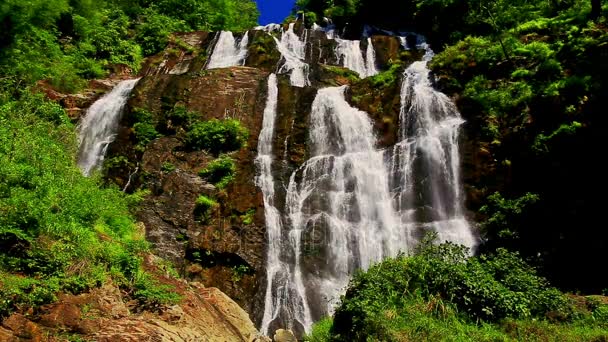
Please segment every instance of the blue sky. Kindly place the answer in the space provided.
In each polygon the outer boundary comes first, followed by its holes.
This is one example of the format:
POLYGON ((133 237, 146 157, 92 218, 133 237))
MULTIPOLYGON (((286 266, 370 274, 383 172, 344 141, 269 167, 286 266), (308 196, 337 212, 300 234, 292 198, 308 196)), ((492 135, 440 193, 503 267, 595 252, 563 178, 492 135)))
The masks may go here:
POLYGON ((289 15, 293 7, 295 0, 256 0, 261 15, 259 19, 259 24, 264 25, 271 23, 281 23, 285 17, 289 15))

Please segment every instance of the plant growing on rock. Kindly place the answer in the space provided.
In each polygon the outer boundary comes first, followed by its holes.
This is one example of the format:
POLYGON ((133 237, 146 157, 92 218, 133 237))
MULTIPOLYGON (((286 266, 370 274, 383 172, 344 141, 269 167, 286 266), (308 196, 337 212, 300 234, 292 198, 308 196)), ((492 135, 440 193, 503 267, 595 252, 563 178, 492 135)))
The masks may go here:
POLYGON ((208 164, 207 167, 199 172, 199 176, 200 176, 216 186, 219 189, 223 189, 234 179, 234 175, 236 171, 236 165, 233 159, 226 155, 222 155, 217 159, 208 164))
POLYGON ((133 109, 132 115, 135 121, 133 125, 133 133, 137 142, 136 149, 143 151, 146 145, 155 139, 162 135, 156 130, 156 124, 152 113, 144 109, 140 108, 133 109))
POLYGON ((214 208, 218 206, 218 203, 213 199, 205 195, 202 195, 197 198, 195 205, 195 217, 197 217, 203 221, 207 221, 209 219, 210 211, 214 208))
POLYGON ((214 119, 207 121, 199 122, 192 125, 186 136, 186 143, 189 148, 196 150, 206 150, 215 155, 226 152, 236 151, 245 146, 247 140, 249 136, 248 130, 243 126, 239 120, 233 119, 229 119, 221 120, 214 119))

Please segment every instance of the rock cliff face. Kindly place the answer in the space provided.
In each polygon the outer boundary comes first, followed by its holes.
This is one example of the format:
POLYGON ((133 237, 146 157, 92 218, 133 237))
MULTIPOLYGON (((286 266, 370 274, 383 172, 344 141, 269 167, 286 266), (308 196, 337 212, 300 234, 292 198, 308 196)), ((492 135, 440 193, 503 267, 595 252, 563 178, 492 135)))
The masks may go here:
MULTIPOLYGON (((373 44, 379 75, 361 80, 352 70, 342 67, 343 60, 336 51, 337 42, 319 30, 305 29, 299 23, 290 27, 257 29, 247 33, 248 53, 243 66, 207 70, 206 65, 219 35, 205 32, 177 34, 165 52, 149 58, 129 101, 116 142, 110 146, 106 166, 107 178, 128 191, 147 189, 149 193, 139 208, 138 219, 145 224, 148 238, 155 246, 159 255, 174 261, 185 277, 222 290, 251 314, 256 322, 261 322, 264 304, 266 254, 267 246, 263 197, 255 182, 257 149, 267 94, 267 81, 269 73, 278 72, 278 102, 272 149, 274 156, 273 176, 277 184, 275 208, 284 213, 285 188, 290 176, 310 157, 308 150, 310 111, 318 89, 330 86, 349 85, 346 97, 350 104, 368 113, 374 124, 380 148, 394 145, 398 141, 401 84, 404 69, 413 62, 421 59, 424 50, 403 50, 404 42, 397 37, 386 35, 374 35, 361 41, 359 49, 365 51, 369 43, 373 44), (236 118, 249 130, 247 146, 229 154, 236 162, 236 177, 223 189, 218 189, 197 174, 217 157, 206 152, 188 150, 185 141, 185 126, 171 118, 169 113, 179 107, 196 114, 193 120, 236 118), (293 87, 288 74, 280 72, 284 59, 276 43, 289 28, 305 42, 304 60, 308 65, 308 87, 293 87), (137 112, 143 109, 151 113, 159 135, 145 146, 138 145, 134 130, 137 112), (215 198, 218 203, 204 221, 197 217, 195 202, 200 195, 215 198)), ((466 141, 463 145, 466 162, 473 164, 484 158, 476 141, 466 141)), ((311 265, 322 261, 313 255, 307 255, 311 265)), ((467 181, 476 182, 480 176, 466 176, 467 181)), ((237 40, 245 38, 243 34, 234 34, 237 40)), ((468 198, 475 198, 472 190, 468 198)), ((309 264, 307 271, 314 272, 309 264)), ((313 241, 314 236, 304 237, 313 241)))

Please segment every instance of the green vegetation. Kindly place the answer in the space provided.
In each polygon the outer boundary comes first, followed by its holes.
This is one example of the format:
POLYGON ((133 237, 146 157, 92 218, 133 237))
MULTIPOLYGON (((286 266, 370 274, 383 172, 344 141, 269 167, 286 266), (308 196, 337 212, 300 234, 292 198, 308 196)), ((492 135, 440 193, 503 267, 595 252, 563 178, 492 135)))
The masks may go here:
POLYGON ((343 67, 327 65, 323 65, 322 67, 326 70, 337 76, 342 77, 348 80, 353 83, 359 80, 359 77, 357 73, 349 69, 343 67))
POLYGON ((3 85, 11 87, 20 87, 43 79, 63 91, 72 92, 84 86, 86 79, 104 77, 114 64, 123 64, 137 72, 144 57, 159 52, 166 46, 170 33, 178 31, 207 30, 217 31, 223 29, 241 31, 256 25, 258 14, 255 2, 248 0, 172 0, 123 2, 112 0, 89 1, 81 0, 36 0, 25 2, 17 0, 7 0, 0 3, 0 70, 3 85))
POLYGON ((253 271, 249 266, 241 264, 242 265, 233 266, 232 269, 232 275, 231 280, 236 283, 241 281, 245 275, 250 275, 253 271))
MULTIPOLYGON (((604 257, 604 246, 608 241, 608 232, 597 226, 601 210, 592 198, 601 175, 595 165, 596 156, 590 147, 602 145, 601 131, 604 124, 602 103, 607 90, 608 68, 604 61, 608 42, 605 17, 591 22, 590 1, 563 2, 557 9, 552 2, 532 1, 517 7, 500 1, 488 9, 496 20, 492 29, 481 35, 467 36, 440 52, 432 62, 432 68, 445 81, 441 84, 447 92, 461 95, 458 106, 472 126, 480 128, 474 135, 489 143, 488 150, 502 165, 479 187, 487 187, 486 198, 478 204, 484 220, 482 225, 485 243, 480 252, 491 252, 497 248, 506 247, 518 251, 531 260, 555 284, 561 288, 599 294, 606 286, 608 275, 597 272, 594 262, 604 257), (497 182, 489 178, 505 180, 497 182)), ((489 21, 490 16, 479 21, 489 21)))
POLYGON ((136 148, 141 151, 145 150, 146 145, 152 141, 160 137, 160 133, 156 129, 157 124, 155 121, 153 114, 145 109, 138 108, 133 110, 133 112, 131 115, 135 122, 132 127, 134 136, 136 141, 136 148))
POLYGON ((304 336, 304 342, 323 342, 331 340, 331 331, 333 324, 333 319, 329 317, 326 317, 315 323, 311 331, 308 335, 304 336))
POLYGON ((193 124, 198 116, 201 116, 197 113, 192 111, 188 111, 185 106, 176 106, 164 114, 163 119, 167 121, 163 124, 165 125, 167 131, 175 131, 177 127, 188 127, 193 124))
POLYGON ((570 341, 608 338, 608 321, 605 316, 608 305, 596 303, 586 310, 577 309, 568 298, 552 287, 516 254, 500 249, 494 254, 477 257, 468 257, 468 251, 463 247, 451 244, 433 245, 432 240, 427 238, 412 257, 401 256, 387 260, 370 268, 367 272, 358 272, 351 281, 346 293, 336 311, 334 319, 326 319, 317 323, 307 341, 388 341, 431 340, 435 341, 452 340, 503 341, 517 340, 523 337, 527 340, 559 340, 570 341))
POLYGON ((256 212, 255 208, 249 208, 245 214, 245 215, 240 216, 242 224, 246 225, 250 225, 254 223, 254 217, 256 212))
POLYGON ((199 176, 206 179, 209 182, 213 184, 219 189, 224 189, 234 178, 236 170, 236 165, 233 159, 229 156, 225 155, 221 155, 219 158, 213 161, 207 165, 207 167, 199 172, 199 176))
POLYGON ((79 293, 111 281, 118 285, 128 294, 146 305, 153 302, 167 303, 178 299, 157 283, 142 269, 143 255, 150 249, 142 233, 137 230, 128 208, 141 198, 137 195, 130 197, 114 188, 100 188, 100 179, 84 177, 74 162, 77 139, 64 111, 57 104, 44 100, 42 96, 23 92, 19 100, 4 101, 0 105, 0 292, 3 299, 0 303, 0 316, 5 316, 16 310, 21 310, 52 302, 60 292, 79 293))
POLYGON ((176 168, 172 163, 168 162, 164 162, 161 166, 161 171, 167 173, 173 172, 176 168))
POLYGON ((247 129, 236 119, 229 119, 221 120, 213 119, 211 120, 194 123, 190 128, 186 136, 186 142, 189 147, 195 150, 206 150, 215 155, 226 152, 236 151, 245 146, 247 140, 249 136, 247 129))
MULTIPOLYGON (((472 188, 468 204, 482 224, 483 243, 478 252, 491 253, 504 247, 520 252, 560 289, 600 294, 608 285, 608 274, 596 270, 595 262, 605 257, 605 247, 608 242, 608 231, 600 227, 602 208, 594 198, 599 180, 604 178, 597 164, 596 146, 603 146, 604 106, 608 75, 607 53, 608 39, 608 0, 571 0, 561 1, 521 0, 512 1, 446 0, 373 1, 367 0, 298 0, 296 10, 315 13, 318 18, 329 16, 346 35, 358 37, 364 24, 424 34, 437 54, 430 64, 440 89, 457 100, 457 105, 465 120, 466 140, 474 143, 479 155, 486 154, 489 165, 474 157, 463 162, 473 170, 465 170, 465 174, 480 174, 479 179, 467 181, 472 188)), ((387 71, 371 78, 374 87, 364 83, 352 85, 352 101, 373 112, 380 112, 382 103, 391 103, 372 91, 400 80, 400 76, 387 71), (369 94, 376 95, 371 102, 369 94)))
POLYGON ((204 195, 202 195, 197 198, 195 205, 195 217, 199 218, 201 221, 206 222, 209 218, 212 209, 218 206, 218 203, 213 199, 204 195))

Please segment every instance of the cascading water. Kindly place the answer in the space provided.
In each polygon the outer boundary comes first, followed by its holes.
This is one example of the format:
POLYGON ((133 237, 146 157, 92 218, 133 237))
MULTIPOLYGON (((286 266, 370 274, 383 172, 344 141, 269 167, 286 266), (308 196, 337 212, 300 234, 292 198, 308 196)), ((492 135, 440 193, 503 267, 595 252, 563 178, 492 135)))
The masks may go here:
POLYGON ((249 40, 249 32, 245 33, 241 40, 237 42, 232 32, 226 31, 221 31, 218 38, 206 69, 221 68, 244 65, 247 55, 247 51, 249 40))
POLYGON ((108 146, 114 140, 123 109, 133 88, 134 88, 139 79, 121 81, 113 90, 95 102, 87 111, 85 116, 79 126, 79 151, 78 164, 84 174, 88 176, 92 171, 101 166, 108 146))
POLYGON ((343 66, 358 73, 361 78, 377 75, 378 71, 376 65, 375 53, 371 38, 367 38, 367 49, 364 57, 360 46, 361 42, 358 40, 346 40, 338 38, 335 38, 338 44, 335 51, 337 59, 341 61, 343 66))
POLYGON ((297 321, 308 326, 312 324, 304 287, 301 281, 296 278, 291 265, 281 258, 285 251, 282 242, 286 237, 283 227, 281 214, 275 206, 275 185, 272 173, 272 140, 277 112, 278 90, 276 75, 270 74, 268 81, 268 96, 263 118, 263 125, 258 142, 258 154, 256 162, 259 172, 256 182, 257 186, 261 188, 264 200, 267 235, 269 243, 267 257, 267 283, 264 312, 261 331, 268 333, 269 325, 280 316, 281 322, 286 328, 293 328, 293 323, 297 321))
POLYGON ((310 86, 309 75, 309 65, 305 62, 306 52, 306 41, 301 39, 294 31, 294 23, 290 23, 288 29, 288 30, 282 32, 281 39, 274 38, 278 49, 282 57, 282 63, 277 72, 281 74, 291 72, 290 81, 292 86, 301 87, 310 86))
POLYGON ((455 106, 447 96, 432 87, 427 63, 433 58, 433 51, 424 43, 420 43, 426 51, 423 60, 414 63, 406 69, 401 91, 400 130, 400 142, 394 147, 391 165, 393 188, 398 189, 395 198, 395 205, 402 214, 400 222, 409 227, 411 231, 432 229, 437 232, 440 241, 451 241, 473 248, 477 242, 463 214, 462 187, 459 174, 460 166, 458 142, 459 129, 463 122, 455 106))
POLYGON ((289 262, 289 266, 273 267, 269 273, 274 279, 267 284, 273 288, 267 291, 267 311, 276 315, 265 315, 262 331, 267 333, 272 320, 279 320, 284 326, 302 332, 310 328, 312 319, 331 312, 337 298, 354 270, 367 267, 373 262, 397 253, 400 246, 407 246, 407 235, 399 231, 399 216, 394 210, 382 151, 377 149, 372 123, 365 113, 349 106, 344 97, 345 87, 320 89, 312 106, 310 130, 311 158, 291 175, 286 195, 283 232, 274 237, 283 241, 279 247, 270 242, 269 260, 280 254, 270 251, 278 247, 282 259, 278 266, 289 262), (324 260, 332 260, 312 273, 302 262, 304 252, 312 248, 319 248, 324 260), (323 237, 318 241, 311 241, 311 235, 319 234, 323 237), (271 273, 279 269, 285 272, 279 277, 271 273), (290 317, 278 317, 283 313, 287 313, 290 317))
MULTIPOLYGON (((276 93, 270 89, 274 79, 269 80, 269 97, 264 117, 264 129, 260 135, 258 165, 260 172, 257 183, 263 189, 269 242, 266 299, 261 331, 267 334, 277 327, 293 329, 298 335, 308 331, 313 321, 333 312, 334 306, 355 270, 368 268, 373 263, 412 249, 425 231, 437 231, 440 242, 446 240, 474 247, 476 241, 463 214, 458 143, 459 128, 463 122, 450 98, 432 88, 427 65, 433 54, 426 44, 419 42, 417 47, 427 49, 424 59, 411 65, 405 72, 402 86, 399 141, 395 146, 385 149, 378 148, 372 122, 366 113, 351 107, 345 100, 345 87, 319 89, 312 106, 309 128, 309 159, 291 174, 283 200, 279 197, 271 171, 271 139, 276 111, 276 93), (275 203, 284 203, 284 208, 277 209, 275 203)), ((358 47, 348 47, 349 51, 361 51, 358 47)))

